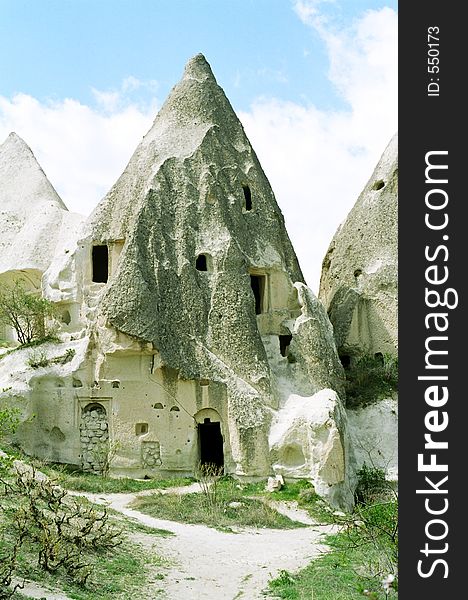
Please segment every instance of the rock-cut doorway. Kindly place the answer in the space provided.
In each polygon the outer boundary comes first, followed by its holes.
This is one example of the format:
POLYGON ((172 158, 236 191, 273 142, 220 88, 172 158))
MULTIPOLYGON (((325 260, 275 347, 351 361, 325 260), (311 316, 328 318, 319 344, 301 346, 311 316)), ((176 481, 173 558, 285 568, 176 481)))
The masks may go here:
POLYGON ((213 465, 221 470, 224 466, 223 437, 221 431, 221 426, 220 422, 214 422, 209 418, 204 418, 203 422, 198 424, 198 434, 200 458, 200 466, 213 465))

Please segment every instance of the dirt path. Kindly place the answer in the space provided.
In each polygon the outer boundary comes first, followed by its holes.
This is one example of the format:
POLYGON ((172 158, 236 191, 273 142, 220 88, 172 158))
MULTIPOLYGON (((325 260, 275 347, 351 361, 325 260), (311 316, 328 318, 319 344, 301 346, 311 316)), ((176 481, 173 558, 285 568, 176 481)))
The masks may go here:
MULTIPOLYGON (((94 502, 106 505, 126 516, 150 527, 169 530, 174 536, 149 541, 147 535, 135 533, 132 538, 150 549, 155 546, 159 555, 169 560, 171 564, 162 581, 153 581, 151 585, 158 597, 172 600, 265 600, 264 591, 270 579, 278 575, 281 570, 295 571, 305 566, 328 548, 322 542, 322 536, 335 530, 333 525, 319 525, 311 524, 307 527, 288 530, 258 529, 242 529, 235 533, 221 532, 202 525, 191 525, 150 517, 127 506, 138 496, 149 492, 136 494, 81 494, 94 502)), ((310 517, 291 503, 281 503, 279 509, 290 517, 302 522, 311 523, 310 517)), ((191 486, 179 490, 180 494, 197 491, 191 486)), ((173 489, 165 491, 173 493, 173 489)))
POLYGON ((19 583, 23 583, 25 586, 17 591, 19 596, 41 600, 71 600, 70 597, 59 591, 55 591, 48 587, 43 586, 35 582, 15 578, 13 581, 14 584, 19 583))

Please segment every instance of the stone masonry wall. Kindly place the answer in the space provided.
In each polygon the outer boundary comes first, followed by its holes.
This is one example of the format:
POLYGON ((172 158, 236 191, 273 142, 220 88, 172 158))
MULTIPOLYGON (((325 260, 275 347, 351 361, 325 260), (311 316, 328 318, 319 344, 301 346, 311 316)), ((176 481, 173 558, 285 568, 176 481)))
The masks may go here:
POLYGON ((104 407, 97 405, 93 405, 83 409, 80 430, 80 437, 82 453, 82 466, 84 470, 101 473, 105 468, 107 460, 109 448, 109 435, 107 417, 104 407))

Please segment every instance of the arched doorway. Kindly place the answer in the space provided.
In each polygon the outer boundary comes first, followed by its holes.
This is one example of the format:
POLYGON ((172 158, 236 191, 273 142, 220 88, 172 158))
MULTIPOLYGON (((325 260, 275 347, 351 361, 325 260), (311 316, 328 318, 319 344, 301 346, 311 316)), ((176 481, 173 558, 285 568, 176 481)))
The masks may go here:
POLYGON ((214 409, 204 409, 195 415, 195 419, 197 423, 198 442, 199 454, 199 461, 202 467, 206 465, 213 465, 220 469, 224 468, 224 444, 221 426, 221 420, 219 415, 214 409))

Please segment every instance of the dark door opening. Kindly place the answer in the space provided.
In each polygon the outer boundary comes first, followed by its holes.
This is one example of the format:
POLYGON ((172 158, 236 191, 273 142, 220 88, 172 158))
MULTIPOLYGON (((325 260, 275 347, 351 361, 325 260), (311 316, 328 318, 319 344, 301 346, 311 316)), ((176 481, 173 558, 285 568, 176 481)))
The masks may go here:
POLYGON ((107 283, 108 279, 108 249, 107 245, 95 245, 92 249, 92 281, 99 283, 107 283))
POLYGON ((289 346, 292 340, 292 335, 288 334, 289 335, 279 335, 280 352, 283 357, 287 356, 289 346))
POLYGON ((264 313, 264 303, 265 281, 265 275, 250 275, 251 283, 251 287, 254 295, 255 301, 255 311, 257 315, 264 313))
POLYGON ((219 422, 211 422, 209 418, 205 418, 203 423, 198 424, 198 430, 200 453, 200 462, 202 466, 210 464, 223 469, 224 464, 223 441, 220 424, 219 422))

